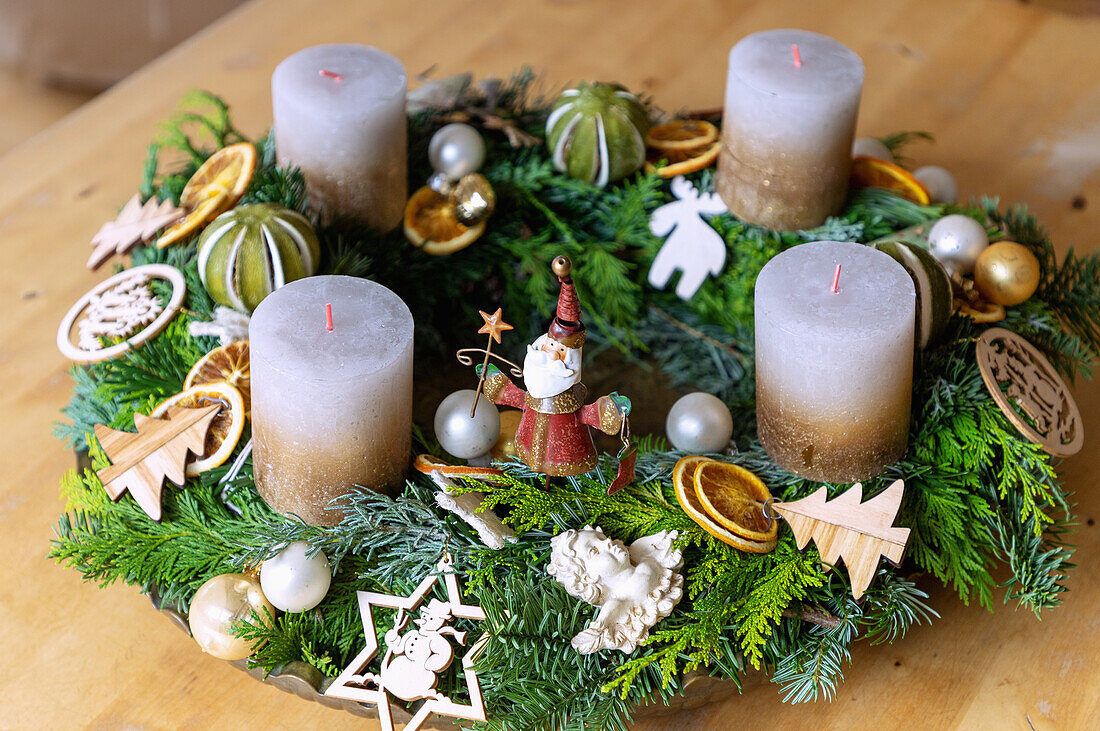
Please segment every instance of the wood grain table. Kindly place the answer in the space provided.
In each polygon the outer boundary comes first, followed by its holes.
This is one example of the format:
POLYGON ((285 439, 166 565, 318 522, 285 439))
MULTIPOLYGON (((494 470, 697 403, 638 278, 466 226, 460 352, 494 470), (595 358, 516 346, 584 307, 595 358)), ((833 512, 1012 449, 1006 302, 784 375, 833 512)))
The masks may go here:
MULTIPOLYGON (((652 95, 667 109, 721 105, 727 50, 738 38, 752 31, 790 25, 833 35, 862 55, 868 69, 859 133, 931 130, 938 140, 909 150, 917 164, 940 163, 955 172, 964 195, 999 194, 1003 203, 1027 202, 1051 230, 1060 248, 1095 249, 1100 212, 1100 21, 1004 0, 849 0, 843 1, 743 0, 562 2, 325 0, 256 0, 0 159, 0 240, 6 263, 0 269, 0 408, 5 462, 0 483, 0 618, 6 661, 0 684, 0 728, 376 728, 376 724, 311 704, 258 683, 220 661, 204 656, 133 588, 83 585, 77 573, 45 561, 51 530, 62 508, 55 485, 74 459, 49 433, 71 391, 67 364, 52 345, 57 322, 70 303, 104 276, 83 269, 89 238, 135 190, 147 141, 189 88, 207 88, 231 101, 240 128, 257 135, 270 125, 269 73, 283 56, 320 42, 351 41, 376 45, 400 58, 410 72, 505 74, 528 62, 555 84, 582 79, 616 80, 652 95)), ((943 618, 892 646, 858 646, 835 702, 786 707, 766 679, 749 679, 744 695, 669 718, 640 722, 641 729, 961 727, 1007 729, 1100 727, 1100 531, 1092 522, 1100 512, 1100 388, 1080 383, 1076 391, 1088 428, 1085 450, 1063 466, 1080 512, 1077 563, 1063 607, 1039 619, 1013 606, 998 606, 996 614, 962 604, 943 591, 931 601, 943 618)))

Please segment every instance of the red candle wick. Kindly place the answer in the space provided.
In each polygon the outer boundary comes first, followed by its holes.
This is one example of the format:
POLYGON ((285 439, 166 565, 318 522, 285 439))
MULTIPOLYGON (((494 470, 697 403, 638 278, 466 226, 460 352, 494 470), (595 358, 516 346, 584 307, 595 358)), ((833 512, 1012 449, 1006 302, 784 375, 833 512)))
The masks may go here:
POLYGON ((800 54, 799 48, 797 44, 791 44, 792 51, 794 64, 796 68, 802 68, 802 60, 800 54))
POLYGON ((339 74, 326 69, 319 70, 319 75, 323 77, 329 78, 337 82, 342 82, 343 76, 339 74))
POLYGON ((831 293, 838 293, 839 278, 841 271, 841 264, 837 264, 831 288, 831 293))
POLYGON ((326 331, 333 331, 334 327, 333 323, 332 306, 330 303, 326 303, 325 307, 326 317, 326 331))

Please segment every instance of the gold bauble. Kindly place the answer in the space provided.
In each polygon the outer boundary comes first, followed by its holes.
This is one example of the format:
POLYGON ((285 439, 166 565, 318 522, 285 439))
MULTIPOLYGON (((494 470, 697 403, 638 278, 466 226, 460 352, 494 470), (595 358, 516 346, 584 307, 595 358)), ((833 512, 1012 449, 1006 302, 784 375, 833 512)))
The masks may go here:
POLYGON ((450 193, 454 207, 455 217, 459 222, 468 227, 472 227, 488 219, 495 209, 496 195, 486 177, 476 173, 472 173, 462 177, 454 186, 450 193))
POLYGON ((490 454, 494 460, 505 461, 517 456, 516 439, 516 434, 522 415, 521 410, 500 410, 500 435, 497 441, 491 449, 490 454))
POLYGON ((1001 241, 991 245, 982 252, 976 261, 973 276, 976 288, 987 301, 997 304, 1009 306, 1017 305, 1027 300, 1037 289, 1040 279, 1040 263, 1032 252, 1021 244, 1010 241, 1001 241))

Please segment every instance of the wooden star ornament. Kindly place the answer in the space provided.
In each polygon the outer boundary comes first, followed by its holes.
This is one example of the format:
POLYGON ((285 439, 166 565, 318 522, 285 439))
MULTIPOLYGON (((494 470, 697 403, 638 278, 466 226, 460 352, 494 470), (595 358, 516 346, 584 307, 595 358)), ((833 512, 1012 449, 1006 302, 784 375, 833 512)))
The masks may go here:
POLYGON ((437 567, 439 572, 423 579, 410 596, 401 597, 371 592, 357 591, 366 645, 325 691, 324 695, 377 705, 381 728, 391 731, 395 729, 390 696, 407 701, 425 700, 405 727, 405 731, 418 731, 432 713, 474 721, 486 721, 485 707, 474 664, 490 638, 486 633, 460 659, 471 702, 469 705, 457 703, 436 690, 438 675, 455 660, 455 645, 465 645, 467 633, 450 627, 451 619, 459 617, 485 621, 485 613, 479 606, 463 604, 450 556, 446 554, 437 567), (393 628, 385 633, 386 650, 381 661, 379 674, 365 671, 378 652, 379 646, 372 610, 374 606, 398 609, 393 628), (432 599, 422 608, 423 601, 441 579, 445 582, 447 601, 432 599), (411 613, 419 608, 419 618, 412 619, 411 613), (409 630, 410 620, 417 628, 409 630))

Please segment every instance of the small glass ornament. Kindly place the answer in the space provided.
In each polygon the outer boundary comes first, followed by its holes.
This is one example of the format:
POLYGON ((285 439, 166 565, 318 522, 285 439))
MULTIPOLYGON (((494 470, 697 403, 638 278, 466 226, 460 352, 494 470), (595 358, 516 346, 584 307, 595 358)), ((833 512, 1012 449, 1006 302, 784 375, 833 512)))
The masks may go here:
POLYGON ((433 169, 444 174, 452 181, 459 180, 464 176, 479 170, 485 159, 486 151, 484 140, 476 129, 469 125, 461 123, 452 123, 441 128, 433 135, 429 144, 429 159, 433 169))
POLYGON ((733 425, 732 416, 727 406, 719 399, 711 394, 697 392, 681 397, 670 409, 666 422, 666 432, 670 441, 677 450, 694 453, 710 453, 719 452, 727 446, 732 435, 733 425))
POLYGON ((465 226, 472 227, 485 220, 492 214, 495 208, 496 198, 493 188, 485 177, 475 172, 462 177, 453 188, 450 194, 453 202, 456 219, 465 226))
POLYGON ((879 139, 872 137, 862 137, 854 140, 852 146, 852 156, 868 156, 883 160, 890 162, 895 162, 895 158, 889 148, 879 139))
POLYGON ((953 175, 946 169, 940 166, 929 165, 913 170, 913 176, 927 188, 933 203, 955 202, 958 197, 958 185, 953 175))
POLYGON ((979 256, 989 243, 987 233, 981 224, 968 216, 960 214, 952 214, 941 219, 935 223, 929 233, 929 250, 949 271, 964 275, 970 275, 979 256))
POLYGON ((1026 247, 1013 241, 1001 241, 991 245, 981 253, 976 262, 973 275, 975 286, 984 298, 990 302, 1001 305, 1010 306, 1021 304, 1032 296, 1039 285, 1041 273, 1038 258, 1026 247))
POLYGON ((188 619, 192 636, 204 652, 223 660, 237 660, 247 658, 252 652, 251 642, 236 636, 233 630, 242 621, 254 621, 254 613, 265 621, 274 614, 274 608, 264 595, 259 582, 253 577, 243 574, 223 574, 211 578, 198 589, 191 602, 188 619))
POLYGON ((440 404, 435 414, 434 422, 435 434, 441 445, 447 452, 461 459, 471 459, 486 455, 500 436, 500 416, 494 404, 486 398, 477 399, 477 404, 471 416, 471 408, 474 404, 476 393, 471 389, 463 389, 450 394, 440 404))
POLYGON ((263 593, 270 603, 281 611, 296 613, 307 611, 317 606, 327 594, 331 581, 331 567, 324 553, 317 550, 310 555, 311 547, 306 541, 296 541, 291 543, 277 555, 264 561, 260 573, 260 583, 263 593))

